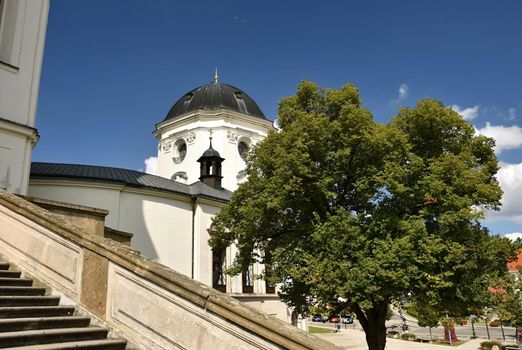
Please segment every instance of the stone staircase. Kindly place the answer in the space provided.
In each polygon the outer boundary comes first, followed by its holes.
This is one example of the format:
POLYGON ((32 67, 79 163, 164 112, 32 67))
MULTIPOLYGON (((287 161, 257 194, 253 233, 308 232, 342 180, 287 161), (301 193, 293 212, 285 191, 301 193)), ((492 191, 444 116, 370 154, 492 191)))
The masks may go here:
POLYGON ((45 288, 33 287, 33 279, 21 278, 20 271, 11 271, 8 263, 0 262, 0 349, 18 349, 22 348, 30 350, 71 349, 92 349, 123 350, 126 346, 125 340, 107 338, 108 330, 100 327, 90 327, 90 317, 75 316, 75 307, 59 305, 60 297, 45 295, 45 288))

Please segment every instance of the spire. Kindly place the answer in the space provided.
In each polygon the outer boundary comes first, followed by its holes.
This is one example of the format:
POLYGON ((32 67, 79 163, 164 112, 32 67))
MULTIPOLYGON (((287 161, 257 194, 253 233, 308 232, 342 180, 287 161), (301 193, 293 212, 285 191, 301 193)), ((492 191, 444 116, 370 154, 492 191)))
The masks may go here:
POLYGON ((215 69, 214 82, 218 82, 219 79, 218 72, 217 68, 215 69))
POLYGON ((209 130, 209 137, 210 145, 209 149, 212 149, 212 139, 213 131, 211 127, 209 130))

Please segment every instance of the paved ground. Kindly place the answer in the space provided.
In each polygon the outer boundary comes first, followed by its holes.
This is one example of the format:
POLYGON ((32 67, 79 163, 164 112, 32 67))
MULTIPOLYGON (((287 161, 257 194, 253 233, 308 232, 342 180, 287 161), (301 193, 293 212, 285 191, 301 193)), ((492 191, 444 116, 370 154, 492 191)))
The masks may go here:
MULTIPOLYGON (((400 339, 387 338, 386 350, 442 350, 446 349, 471 350, 477 350, 484 339, 476 339, 470 340, 460 346, 452 348, 446 348, 445 346, 426 343, 422 343, 399 340, 400 339)), ((367 348, 364 332, 358 330, 346 329, 336 333, 317 333, 317 335, 345 349, 354 350, 366 350, 367 348)))

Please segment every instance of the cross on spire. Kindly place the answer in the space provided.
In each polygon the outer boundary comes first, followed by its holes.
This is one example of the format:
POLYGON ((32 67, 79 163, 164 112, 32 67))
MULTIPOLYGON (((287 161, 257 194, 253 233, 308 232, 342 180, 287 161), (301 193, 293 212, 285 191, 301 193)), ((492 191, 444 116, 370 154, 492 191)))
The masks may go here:
POLYGON ((217 68, 215 69, 214 82, 218 82, 219 79, 218 72, 217 68))

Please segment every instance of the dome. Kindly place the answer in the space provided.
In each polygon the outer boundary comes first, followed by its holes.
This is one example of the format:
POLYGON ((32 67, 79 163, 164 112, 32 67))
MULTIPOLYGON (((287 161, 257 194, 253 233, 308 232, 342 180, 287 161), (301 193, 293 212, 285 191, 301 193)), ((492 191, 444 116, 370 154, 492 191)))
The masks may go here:
POLYGON ((190 112, 198 110, 210 110, 225 109, 263 119, 267 119, 253 99, 243 91, 230 85, 221 83, 216 79, 215 81, 192 90, 187 93, 176 102, 169 112, 164 120, 173 119, 190 112))
POLYGON ((209 158, 214 157, 221 158, 219 152, 212 148, 212 145, 210 145, 209 149, 208 149, 204 152, 200 158, 209 158))

